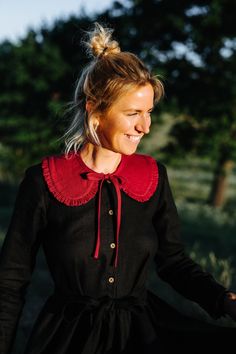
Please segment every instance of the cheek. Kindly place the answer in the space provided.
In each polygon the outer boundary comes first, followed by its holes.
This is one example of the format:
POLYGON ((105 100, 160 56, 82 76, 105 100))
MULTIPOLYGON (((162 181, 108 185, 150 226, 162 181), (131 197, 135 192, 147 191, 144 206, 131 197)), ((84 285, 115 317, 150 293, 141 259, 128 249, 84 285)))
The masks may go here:
POLYGON ((116 125, 116 127, 117 131, 125 133, 129 131, 132 126, 132 120, 126 117, 121 117, 123 118, 120 118, 116 125))
POLYGON ((130 121, 125 121, 121 120, 123 121, 118 122, 115 124, 113 124, 108 127, 108 131, 112 132, 113 134, 118 133, 125 133, 129 131, 132 125, 130 121))
POLYGON ((104 123, 100 125, 101 132, 106 135, 112 135, 129 132, 132 127, 132 119, 131 121, 130 117, 125 117, 117 115, 116 117, 109 120, 108 118, 104 123))

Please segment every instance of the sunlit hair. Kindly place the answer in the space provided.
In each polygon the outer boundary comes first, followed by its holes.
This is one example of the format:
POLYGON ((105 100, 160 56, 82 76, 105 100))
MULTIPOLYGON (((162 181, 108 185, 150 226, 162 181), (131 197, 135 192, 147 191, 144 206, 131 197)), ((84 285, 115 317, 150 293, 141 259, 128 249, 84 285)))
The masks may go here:
POLYGON ((86 142, 90 142, 96 145, 101 145, 94 124, 93 115, 106 113, 115 101, 127 92, 136 88, 149 84, 153 87, 154 93, 154 103, 157 103, 164 94, 164 90, 162 82, 156 76, 152 75, 140 59, 135 55, 129 52, 121 52, 119 44, 111 38, 113 30, 102 26, 98 23, 95 23, 94 28, 91 32, 88 32, 88 39, 85 43, 88 53, 92 58, 89 64, 84 68, 78 81, 74 96, 73 109, 75 113, 68 129, 63 136, 65 140, 65 151, 66 155, 71 151, 77 152, 86 142), (86 110, 86 101, 92 103, 93 110, 88 113, 86 110))

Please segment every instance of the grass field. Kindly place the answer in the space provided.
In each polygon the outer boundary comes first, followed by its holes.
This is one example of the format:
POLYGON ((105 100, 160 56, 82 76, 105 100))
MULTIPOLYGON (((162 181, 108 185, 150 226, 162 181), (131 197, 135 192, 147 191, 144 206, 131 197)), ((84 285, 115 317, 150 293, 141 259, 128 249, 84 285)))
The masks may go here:
MULTIPOLYGON (((228 287, 236 288, 236 190, 236 173, 230 177, 229 186, 227 194, 227 203, 223 209, 213 209, 206 204, 212 178, 212 167, 210 161, 184 157, 182 161, 177 161, 171 165, 167 164, 167 171, 182 225, 182 238, 186 245, 186 249, 190 256, 213 274, 215 278, 228 287)), ((28 291, 26 303, 20 323, 15 344, 14 354, 19 354, 23 352, 23 348, 30 329, 42 305, 52 286, 52 282, 48 275, 45 260, 41 250, 40 251, 30 287, 28 291)), ((170 303, 185 313, 222 325, 235 326, 235 323, 228 318, 213 321, 199 306, 184 299, 169 288, 169 286, 161 282, 153 271, 150 275, 149 283, 151 288, 158 293, 170 303)), ((0 205, 0 242, 3 241, 10 218, 17 187, 2 183, 0 187, 1 200, 0 205)), ((165 164, 165 157, 150 149, 156 139, 152 136, 146 147, 142 146, 143 152, 152 154, 165 164)))

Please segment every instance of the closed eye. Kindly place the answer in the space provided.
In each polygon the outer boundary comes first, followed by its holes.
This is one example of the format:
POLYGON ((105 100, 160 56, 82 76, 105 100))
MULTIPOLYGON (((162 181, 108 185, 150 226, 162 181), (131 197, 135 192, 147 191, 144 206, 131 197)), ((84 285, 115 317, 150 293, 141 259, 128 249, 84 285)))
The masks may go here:
MULTIPOLYGON (((138 114, 139 114, 139 112, 136 112, 127 114, 129 116, 134 116, 138 114)), ((146 113, 150 115, 153 111, 154 110, 152 110, 150 111, 149 111, 146 113)))
POLYGON ((138 114, 136 111, 135 113, 126 114, 129 116, 134 116, 138 114))

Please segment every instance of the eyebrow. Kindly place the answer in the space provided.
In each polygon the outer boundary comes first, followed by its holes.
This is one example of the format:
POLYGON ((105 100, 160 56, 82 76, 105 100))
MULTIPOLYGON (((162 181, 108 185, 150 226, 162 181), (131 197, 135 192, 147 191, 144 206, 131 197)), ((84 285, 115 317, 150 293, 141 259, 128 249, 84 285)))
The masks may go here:
MULTIPOLYGON (((139 113, 143 111, 138 109, 133 108, 129 108, 129 109, 124 110, 124 112, 130 111, 134 111, 139 113)), ((155 107, 151 107, 148 111, 152 111, 154 108, 155 107)))

